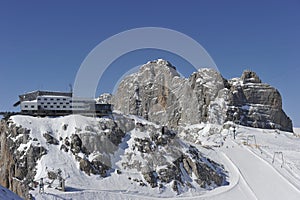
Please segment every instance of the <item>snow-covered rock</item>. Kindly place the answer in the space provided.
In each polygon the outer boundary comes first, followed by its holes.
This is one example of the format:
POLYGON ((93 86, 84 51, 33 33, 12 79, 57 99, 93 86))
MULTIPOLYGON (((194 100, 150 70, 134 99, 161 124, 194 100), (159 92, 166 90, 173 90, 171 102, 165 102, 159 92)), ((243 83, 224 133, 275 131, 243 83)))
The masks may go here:
POLYGON ((236 120, 240 124, 253 127, 261 128, 278 129, 291 132, 293 131, 292 126, 292 121, 285 113, 282 109, 282 99, 280 94, 278 90, 267 84, 261 82, 261 81, 255 72, 245 70, 240 79, 229 80, 229 87, 231 92, 229 96, 228 120, 236 120), (234 113, 237 113, 237 116, 234 116, 234 113))
POLYGON ((96 100, 97 103, 106 104, 110 104, 111 102, 112 95, 108 93, 103 93, 105 94, 101 94, 96 100))
POLYGON ((292 122, 282 109, 282 100, 279 92, 274 88, 269 85, 262 82, 255 72, 249 71, 245 71, 241 78, 226 80, 216 70, 205 68, 193 73, 189 78, 183 78, 177 73, 176 68, 167 61, 161 59, 149 62, 141 67, 139 71, 126 77, 120 84, 117 91, 112 100, 115 109, 127 114, 132 114, 141 116, 148 120, 158 124, 165 125, 175 128, 182 125, 188 125, 202 123, 200 122, 221 124, 227 121, 236 121, 241 124, 248 126, 264 128, 274 128, 292 132, 292 122), (237 116, 233 117, 236 112, 237 116))
MULTIPOLYGON (((13 116, 7 121, 2 121, 1 130, 1 159, 0 164, 2 173, 1 182, 23 197, 27 197, 30 190, 37 191, 36 185, 42 177, 46 184, 55 181, 51 186, 58 187, 58 175, 65 180, 67 192, 72 188, 79 190, 89 187, 98 190, 102 187, 116 187, 112 180, 119 176, 123 178, 123 184, 128 185, 135 183, 140 187, 141 193, 150 191, 156 188, 166 195, 174 195, 184 193, 193 188, 197 191, 209 190, 227 184, 226 175, 223 166, 206 157, 195 147, 185 142, 178 137, 176 132, 164 126, 157 125, 135 116, 127 116, 119 114, 114 114, 114 120, 107 118, 95 118, 76 115, 54 118, 43 118, 27 116, 13 116)), ((128 188, 129 192, 133 189, 128 188)))
POLYGON ((115 109, 127 114, 132 114, 142 116, 150 121, 175 128, 179 125, 186 124, 194 124, 202 122, 215 121, 222 123, 226 116, 226 112, 215 112, 212 110, 224 110, 226 105, 222 104, 215 106, 216 100, 219 91, 224 88, 223 79, 219 73, 212 69, 203 69, 197 72, 193 73, 189 79, 181 78, 175 67, 171 65, 168 61, 156 60, 143 65, 138 72, 127 77, 121 82, 117 91, 112 100, 115 109), (218 115, 219 120, 215 120, 209 117, 209 112, 213 112, 218 115))

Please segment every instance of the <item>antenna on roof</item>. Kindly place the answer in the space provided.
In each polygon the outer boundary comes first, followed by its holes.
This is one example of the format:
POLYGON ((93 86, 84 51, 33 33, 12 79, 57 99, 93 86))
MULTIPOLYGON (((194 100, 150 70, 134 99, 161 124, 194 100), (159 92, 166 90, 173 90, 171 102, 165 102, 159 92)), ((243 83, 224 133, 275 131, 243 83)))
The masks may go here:
POLYGON ((72 84, 69 84, 70 91, 72 94, 73 91, 72 84))

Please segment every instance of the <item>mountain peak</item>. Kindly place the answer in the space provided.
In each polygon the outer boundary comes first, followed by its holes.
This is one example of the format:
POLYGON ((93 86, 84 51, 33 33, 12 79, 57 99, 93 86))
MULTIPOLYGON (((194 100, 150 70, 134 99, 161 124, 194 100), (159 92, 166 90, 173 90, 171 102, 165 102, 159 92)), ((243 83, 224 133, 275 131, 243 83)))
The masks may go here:
POLYGON ((249 70, 245 70, 242 75, 241 78, 242 82, 245 83, 261 83, 261 81, 258 75, 253 71, 249 70))
POLYGON ((165 65, 166 66, 175 68, 169 61, 159 58, 160 59, 149 61, 145 64, 147 65, 148 64, 152 64, 165 65))

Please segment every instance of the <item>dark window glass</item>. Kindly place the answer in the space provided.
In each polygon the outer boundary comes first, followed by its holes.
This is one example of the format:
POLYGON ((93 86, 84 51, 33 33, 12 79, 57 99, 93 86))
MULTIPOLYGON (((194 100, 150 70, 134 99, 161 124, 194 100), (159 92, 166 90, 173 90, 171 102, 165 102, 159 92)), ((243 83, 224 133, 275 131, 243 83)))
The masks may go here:
POLYGON ((63 106, 63 108, 66 108, 66 106, 63 106))
POLYGON ((23 107, 28 108, 28 106, 26 105, 23 107))
POLYGON ((50 106, 50 108, 53 108, 53 106, 50 106))
POLYGON ((55 104, 57 104, 57 102, 52 103, 55 104))
POLYGON ((50 104, 50 102, 46 103, 49 104, 50 104))
POLYGON ((47 98, 44 98, 44 101, 47 101, 47 98))
POLYGON ((34 105, 31 105, 31 108, 34 108, 34 105))
POLYGON ((57 106, 57 108, 60 108, 60 106, 57 106))
POLYGON ((47 106, 44 106, 44 108, 47 108, 47 106))
POLYGON ((58 99, 57 97, 57 101, 60 101, 59 97, 58 99))
POLYGON ((49 100, 53 101, 55 99, 52 98, 49 100))

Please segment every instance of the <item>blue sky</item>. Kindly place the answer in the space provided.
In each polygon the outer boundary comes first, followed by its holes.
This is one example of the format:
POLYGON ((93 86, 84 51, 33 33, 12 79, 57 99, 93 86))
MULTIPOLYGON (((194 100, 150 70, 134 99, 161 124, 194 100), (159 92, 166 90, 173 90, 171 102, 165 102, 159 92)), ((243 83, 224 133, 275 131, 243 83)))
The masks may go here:
MULTIPOLYGON (((184 33, 199 42, 208 52, 217 64, 219 70, 225 78, 239 77, 245 69, 255 70, 263 81, 270 84, 278 89, 282 95, 284 110, 292 119, 295 126, 300 127, 300 108, 299 104, 300 95, 299 91, 300 81, 300 36, 300 0, 274 1, 213 1, 174 1, 169 0, 161 1, 38 1, 7 1, 0 1, 0 93, 0 110, 13 110, 12 104, 17 100, 17 94, 38 89, 61 90, 68 90, 68 85, 73 83, 78 69, 83 60, 92 49, 102 41, 115 34, 129 29, 149 26, 170 28, 184 33)), ((106 73, 106 78, 99 82, 98 94, 111 91, 116 80, 131 67, 135 66, 160 57, 169 60, 185 75, 189 75, 192 70, 187 62, 174 54, 158 50, 151 50, 147 49, 129 53, 121 57, 112 64, 106 73)))

